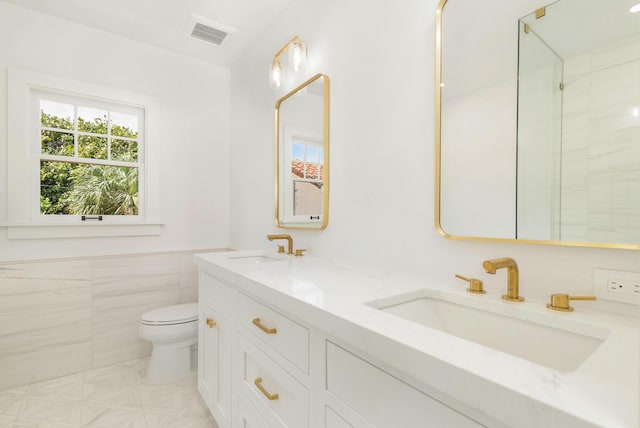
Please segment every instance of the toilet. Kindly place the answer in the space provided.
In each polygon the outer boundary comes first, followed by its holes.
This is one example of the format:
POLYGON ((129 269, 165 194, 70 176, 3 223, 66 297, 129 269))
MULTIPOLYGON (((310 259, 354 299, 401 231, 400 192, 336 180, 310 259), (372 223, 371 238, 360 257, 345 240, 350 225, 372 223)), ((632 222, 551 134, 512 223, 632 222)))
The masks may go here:
POLYGON ((149 384, 162 384, 175 382, 187 378, 195 369, 192 359, 192 349, 197 342, 198 303, 190 303, 159 308, 145 313, 140 317, 139 332, 141 338, 151 342, 153 346, 152 353, 147 370, 145 382, 149 384))

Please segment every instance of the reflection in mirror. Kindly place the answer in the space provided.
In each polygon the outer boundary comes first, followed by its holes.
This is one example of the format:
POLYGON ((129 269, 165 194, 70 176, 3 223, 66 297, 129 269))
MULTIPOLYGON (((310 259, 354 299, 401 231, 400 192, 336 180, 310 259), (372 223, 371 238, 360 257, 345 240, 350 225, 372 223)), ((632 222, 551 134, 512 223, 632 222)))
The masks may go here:
POLYGON ((453 238, 514 240, 571 245, 640 248, 640 103, 640 13, 630 13, 628 2, 613 2, 606 0, 560 0, 546 5, 535 0, 489 0, 482 2, 467 0, 442 0, 438 17, 437 119, 438 169, 436 224, 442 234, 453 238))
POLYGON ((276 225, 285 228, 325 229, 328 222, 329 179, 328 175, 329 129, 329 80, 327 76, 318 74, 280 99, 276 105, 276 225))

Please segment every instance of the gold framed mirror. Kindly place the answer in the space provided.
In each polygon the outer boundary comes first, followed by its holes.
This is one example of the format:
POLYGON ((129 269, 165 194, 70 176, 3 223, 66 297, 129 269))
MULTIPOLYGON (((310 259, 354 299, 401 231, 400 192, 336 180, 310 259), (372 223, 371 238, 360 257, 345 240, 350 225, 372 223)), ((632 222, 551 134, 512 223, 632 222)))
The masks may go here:
POLYGON ((329 77, 323 74, 317 74, 278 100, 275 106, 275 222, 278 227, 298 229, 325 229, 329 219, 329 77))
POLYGON ((640 14, 631 13, 627 3, 602 0, 513 1, 509 0, 441 0, 436 14, 436 154, 435 225, 440 235, 454 239, 630 249, 640 249, 640 85, 639 52, 636 47, 640 41, 640 14))

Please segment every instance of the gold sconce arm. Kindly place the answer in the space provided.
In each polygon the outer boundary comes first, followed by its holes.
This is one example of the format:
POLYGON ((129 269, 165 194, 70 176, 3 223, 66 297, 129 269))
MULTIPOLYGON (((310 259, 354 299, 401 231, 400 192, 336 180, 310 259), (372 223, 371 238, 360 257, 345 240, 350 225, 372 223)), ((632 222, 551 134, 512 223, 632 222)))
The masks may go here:
POLYGON ((279 50, 274 56, 274 60, 275 60, 279 59, 280 55, 285 52, 292 42, 296 41, 300 41, 300 40, 299 36, 296 35, 279 50))
POLYGON ((303 72, 306 66, 307 56, 307 49, 305 44, 300 40, 299 36, 296 35, 279 50, 277 51, 272 60, 269 74, 270 86, 273 89, 277 89, 282 85, 285 73, 285 71, 280 61, 280 57, 285 51, 289 50, 289 67, 292 72, 303 72))

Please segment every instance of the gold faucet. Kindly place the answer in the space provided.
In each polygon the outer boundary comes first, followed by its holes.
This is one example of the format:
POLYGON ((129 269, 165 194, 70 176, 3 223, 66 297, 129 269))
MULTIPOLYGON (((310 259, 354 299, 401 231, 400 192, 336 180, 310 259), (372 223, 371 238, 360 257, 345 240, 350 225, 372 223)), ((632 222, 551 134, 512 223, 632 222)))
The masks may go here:
POLYGON ((287 254, 292 255, 293 253, 293 241, 291 236, 287 234, 278 234, 274 235, 266 235, 270 242, 276 239, 286 239, 288 243, 288 245, 287 254))
POLYGON ((511 258, 499 258, 497 259, 487 260, 483 262, 483 268, 490 274, 495 274, 497 269, 507 268, 508 278, 507 294, 501 296, 502 298, 509 301, 520 302, 524 301, 523 297, 519 296, 519 276, 518 267, 516 261, 511 258))

